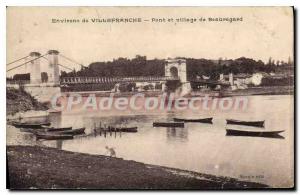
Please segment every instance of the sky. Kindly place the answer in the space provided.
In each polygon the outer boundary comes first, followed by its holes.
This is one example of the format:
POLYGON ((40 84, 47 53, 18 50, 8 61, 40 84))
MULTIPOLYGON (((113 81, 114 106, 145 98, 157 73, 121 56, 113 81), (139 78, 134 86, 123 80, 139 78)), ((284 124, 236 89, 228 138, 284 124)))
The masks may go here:
MULTIPOLYGON (((234 59, 243 56, 267 62, 270 56, 274 59, 287 61, 288 57, 293 58, 293 12, 292 7, 184 7, 64 7, 7 7, 7 63, 28 55, 32 50, 43 54, 52 49, 58 50, 62 54, 82 64, 86 65, 98 61, 109 61, 121 57, 133 58, 137 55, 145 55, 149 59, 157 58, 162 59, 177 57, 183 57, 217 59, 221 58, 234 59), (142 23, 91 23, 92 18, 125 18, 142 18, 142 23), (226 17, 242 18, 244 21, 234 22, 207 22, 208 18, 226 17), (77 19, 81 22, 83 18, 89 19, 89 23, 51 23, 52 19, 77 19), (179 18, 193 18, 197 19, 206 18, 205 22, 173 22, 179 18), (152 19, 164 19, 174 19, 169 22, 152 22, 152 19)), ((73 68, 79 68, 79 66, 59 57, 60 64, 73 68)), ((8 76, 17 73, 23 73, 24 67, 8 72, 8 76)), ((47 60, 41 59, 42 69, 47 69, 47 60)), ((24 61, 10 65, 6 69, 14 67, 24 61)))

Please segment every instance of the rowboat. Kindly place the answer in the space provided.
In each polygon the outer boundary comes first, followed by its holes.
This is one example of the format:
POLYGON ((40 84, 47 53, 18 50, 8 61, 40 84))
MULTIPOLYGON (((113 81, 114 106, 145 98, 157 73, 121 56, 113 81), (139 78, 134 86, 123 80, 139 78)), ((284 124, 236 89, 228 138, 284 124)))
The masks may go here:
POLYGON ((262 137, 275 137, 280 136, 279 134, 283 132, 284 132, 284 130, 278 131, 248 131, 240 130, 230 129, 226 129, 226 135, 237 136, 245 136, 262 137))
POLYGON ((212 119, 214 118, 209 118, 195 119, 184 119, 178 118, 174 118, 172 119, 176 122, 193 122, 208 123, 212 123, 212 119))
POLYGON ((63 134, 68 135, 73 135, 84 134, 85 132, 85 128, 76 128, 78 129, 73 129, 61 131, 56 131, 51 133, 61 135, 63 134))
POLYGON ((116 128, 115 132, 116 131, 121 132, 133 132, 131 133, 137 132, 137 127, 122 127, 120 128, 116 128))
POLYGON ((51 140, 66 139, 73 139, 73 135, 67 135, 63 134, 65 135, 56 134, 50 133, 52 134, 46 133, 36 133, 36 138, 39 139, 51 140))
POLYGON ((55 131, 61 131, 70 130, 73 128, 71 127, 51 127, 43 126, 43 128, 47 129, 45 130, 50 132, 55 131))
POLYGON ((184 127, 184 123, 182 122, 153 122, 153 127, 179 127, 183 128, 184 127))
POLYGON ((97 129, 100 131, 115 132, 124 132, 133 133, 137 132, 137 127, 120 127, 118 128, 110 127, 108 128, 101 128, 97 129))
POLYGON ((254 126, 259 127, 264 127, 264 122, 266 121, 245 121, 230 119, 226 119, 227 123, 227 124, 238 125, 254 126))
POLYGON ((51 124, 50 122, 40 123, 27 123, 23 122, 25 123, 17 122, 12 122, 12 125, 18 128, 29 128, 36 129, 43 128, 43 126, 50 126, 51 124))

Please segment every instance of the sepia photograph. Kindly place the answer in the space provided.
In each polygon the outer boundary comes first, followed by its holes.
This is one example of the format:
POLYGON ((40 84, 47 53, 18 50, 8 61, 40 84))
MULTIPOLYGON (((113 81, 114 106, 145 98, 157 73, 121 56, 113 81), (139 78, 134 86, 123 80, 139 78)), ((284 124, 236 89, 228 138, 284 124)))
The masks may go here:
POLYGON ((295 185, 295 118, 295 102, 294 8, 289 6, 265 7, 125 7, 113 6, 109 7, 27 6, 6 6, 6 142, 7 188, 12 190, 57 189, 134 190, 238 190, 293 189, 295 185))

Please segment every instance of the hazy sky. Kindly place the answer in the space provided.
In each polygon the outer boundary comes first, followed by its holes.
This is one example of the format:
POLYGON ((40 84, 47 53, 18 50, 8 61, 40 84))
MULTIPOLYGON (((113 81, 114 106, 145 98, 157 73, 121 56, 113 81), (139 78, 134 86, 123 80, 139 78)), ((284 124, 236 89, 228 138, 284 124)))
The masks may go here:
MULTIPOLYGON (((85 65, 97 61, 106 61, 121 57, 133 58, 136 54, 146 55, 148 59, 175 57, 187 57, 217 59, 220 57, 225 58, 237 58, 243 56, 266 61, 271 57, 276 60, 287 60, 289 56, 293 57, 293 21, 292 8, 287 7, 217 8, 209 8, 185 7, 181 8, 169 7, 162 8, 154 7, 143 8, 139 7, 114 7, 96 7, 67 7, 63 8, 46 7, 42 8, 34 7, 8 7, 7 12, 7 63, 27 55, 32 51, 44 53, 51 49, 59 50, 62 54, 75 60, 85 65), (202 22, 190 23, 176 22, 155 23, 151 22, 152 18, 202 18, 214 17, 244 17, 242 22, 202 22), (143 22, 122 24, 113 23, 91 23, 92 18, 113 18, 127 17, 142 18, 143 22), (85 18, 90 19, 89 23, 51 23, 51 19, 77 19, 81 20, 85 18)), ((60 63, 73 68, 73 64, 61 59, 60 63)), ((10 64, 9 68, 15 66, 10 64)), ((10 74, 16 73, 13 70, 10 74)))

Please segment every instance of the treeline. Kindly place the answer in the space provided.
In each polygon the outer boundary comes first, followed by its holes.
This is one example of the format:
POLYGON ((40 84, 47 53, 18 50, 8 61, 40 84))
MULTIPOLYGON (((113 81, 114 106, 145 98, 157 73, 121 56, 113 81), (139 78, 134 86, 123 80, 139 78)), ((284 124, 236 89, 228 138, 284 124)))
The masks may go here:
POLYGON ((135 58, 131 59, 123 58, 119 58, 115 60, 107 62, 96 62, 92 63, 86 68, 82 67, 81 70, 77 71, 73 70, 73 71, 68 73, 64 72, 60 72, 62 77, 75 76, 95 76, 110 77, 114 76, 114 77, 137 76, 164 76, 164 67, 165 61, 157 59, 149 60, 146 59, 146 56, 141 56, 137 55, 135 58))
POLYGON ((233 60, 224 60, 220 59, 218 60, 196 59, 187 59, 187 71, 188 79, 192 79, 202 75, 208 76, 212 79, 219 79, 219 76, 221 73, 226 74, 232 73, 235 74, 244 73, 248 74, 252 74, 256 72, 268 72, 266 73, 275 72, 276 70, 276 65, 274 64, 266 64, 260 60, 256 61, 252 59, 243 57, 233 60))
MULTIPOLYGON (((253 59, 249 58, 242 57, 234 60, 225 60, 221 59, 215 60, 202 59, 186 58, 187 62, 187 72, 188 80, 191 80, 203 75, 208 76, 212 79, 218 79, 220 73, 227 74, 231 73, 235 74, 242 73, 251 74, 257 72, 280 72, 280 70, 284 70, 289 69, 292 65, 292 61, 286 62, 282 62, 278 63, 270 60, 267 64, 260 60, 257 61, 253 59)), ((144 56, 137 55, 135 58, 131 59, 123 58, 119 58, 112 61, 104 62, 95 62, 90 64, 89 66, 78 71, 67 72, 61 71, 61 77, 86 76, 116 77, 137 76, 164 76, 165 70, 164 71, 165 64, 165 60, 157 59, 149 60, 144 56)))

